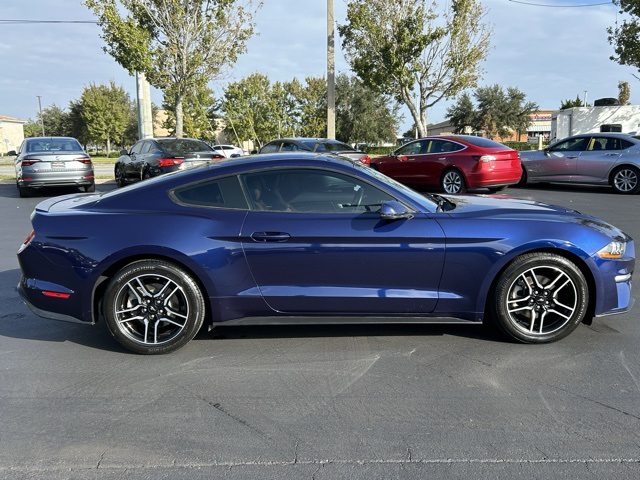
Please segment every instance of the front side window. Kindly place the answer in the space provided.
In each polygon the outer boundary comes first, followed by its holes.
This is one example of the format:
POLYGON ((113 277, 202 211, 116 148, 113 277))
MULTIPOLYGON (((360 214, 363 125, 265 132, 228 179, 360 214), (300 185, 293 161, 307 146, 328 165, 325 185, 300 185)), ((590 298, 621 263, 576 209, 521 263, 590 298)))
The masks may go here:
POLYGON ((583 151, 587 148, 589 137, 580 137, 578 138, 572 138, 559 142, 552 146, 549 150, 552 151, 583 151))
POLYGON ((336 172, 313 169, 283 169, 271 171, 246 174, 241 178, 252 209, 260 211, 279 211, 329 213, 355 213, 378 212, 383 202, 394 199, 392 196, 360 179, 336 172))
POLYGON ((416 155, 428 152, 430 140, 424 139, 408 143, 396 151, 396 155, 416 155))
POLYGON ((130 154, 139 154, 145 142, 137 142, 131 149, 130 154))

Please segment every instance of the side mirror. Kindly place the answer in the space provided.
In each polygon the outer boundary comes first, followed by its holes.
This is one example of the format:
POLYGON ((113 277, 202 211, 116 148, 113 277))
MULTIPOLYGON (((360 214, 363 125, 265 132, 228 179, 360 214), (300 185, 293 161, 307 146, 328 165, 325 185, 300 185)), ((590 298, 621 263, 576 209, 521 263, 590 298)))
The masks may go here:
POLYGON ((384 220, 390 220, 390 221, 402 219, 409 219, 413 218, 413 214, 401 203, 395 200, 391 200, 383 203, 380 210, 380 218, 384 220))
POLYGON ((128 151, 124 149, 120 151, 120 154, 121 156, 128 155, 128 151))
POLYGON ((17 152, 14 150, 12 150, 7 153, 8 156, 17 156, 17 152))

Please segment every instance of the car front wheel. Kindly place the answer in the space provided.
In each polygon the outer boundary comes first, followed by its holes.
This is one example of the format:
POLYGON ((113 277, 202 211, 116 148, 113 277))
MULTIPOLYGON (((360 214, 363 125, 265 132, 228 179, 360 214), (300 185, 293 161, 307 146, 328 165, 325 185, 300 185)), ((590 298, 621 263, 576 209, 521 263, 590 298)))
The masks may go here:
POLYGON ((113 335, 125 348, 140 354, 161 354, 173 351, 185 345, 197 334, 203 323, 205 312, 205 303, 200 289, 189 273, 170 263, 159 260, 143 260, 132 263, 120 270, 111 280, 105 294, 103 312, 109 329, 113 335))
POLYGON ((461 173, 457 170, 452 169, 446 171, 443 175, 441 181, 441 187, 444 192, 450 194, 462 194, 466 192, 467 187, 464 179, 461 173))
POLYGON ((617 193, 628 194, 636 194, 640 189, 640 173, 637 168, 630 166, 624 166, 616 169, 612 174, 611 184, 617 193))
POLYGON ((494 302, 494 319, 504 332, 516 340, 527 343, 545 343, 558 340, 570 334, 584 319, 589 301, 589 294, 586 279, 578 267, 568 259, 557 255, 546 253, 533 253, 523 255, 514 260, 503 273, 496 284, 494 302))

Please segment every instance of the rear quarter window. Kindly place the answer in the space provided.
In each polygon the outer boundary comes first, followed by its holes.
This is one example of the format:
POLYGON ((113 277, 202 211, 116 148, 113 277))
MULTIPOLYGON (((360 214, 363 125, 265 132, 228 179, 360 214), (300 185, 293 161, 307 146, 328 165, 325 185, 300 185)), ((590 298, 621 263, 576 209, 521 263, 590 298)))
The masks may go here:
POLYGON ((178 188, 171 193, 171 197, 179 204, 200 207, 235 209, 248 209, 248 205, 245 197, 242 191, 237 177, 226 177, 214 180, 178 188))

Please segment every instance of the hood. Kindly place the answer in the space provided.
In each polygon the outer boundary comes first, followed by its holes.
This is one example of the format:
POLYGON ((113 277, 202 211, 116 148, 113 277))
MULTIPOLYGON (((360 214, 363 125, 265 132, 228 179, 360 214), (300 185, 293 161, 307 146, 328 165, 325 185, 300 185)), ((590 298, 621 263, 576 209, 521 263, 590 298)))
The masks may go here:
POLYGON ((613 238, 625 239, 629 237, 618 228, 602 220, 565 207, 547 204, 535 201, 515 198, 477 195, 468 195, 464 196, 447 196, 446 198, 455 205, 455 208, 447 212, 451 216, 477 219, 498 220, 513 220, 537 222, 541 221, 548 222, 570 223, 579 224, 593 229, 613 238))

